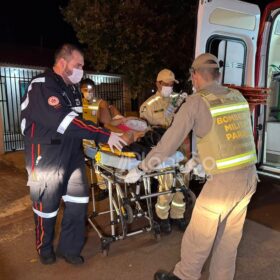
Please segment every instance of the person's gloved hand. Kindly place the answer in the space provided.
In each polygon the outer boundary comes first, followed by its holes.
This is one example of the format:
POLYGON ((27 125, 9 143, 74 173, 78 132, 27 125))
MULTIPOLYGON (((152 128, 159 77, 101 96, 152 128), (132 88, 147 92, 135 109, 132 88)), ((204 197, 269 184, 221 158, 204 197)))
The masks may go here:
POLYGON ((124 181, 127 183, 134 183, 138 181, 143 174, 144 176, 144 171, 140 170, 138 167, 134 167, 136 168, 131 169, 126 176, 124 181))
POLYGON ((128 143, 119 136, 121 136, 124 134, 120 133, 111 132, 108 142, 108 144, 112 152, 114 152, 114 147, 118 149, 120 152, 125 144, 126 146, 127 144, 128 143))
POLYGON ((193 159, 188 160, 185 165, 186 166, 184 166, 180 168, 180 172, 183 173, 187 174, 191 172, 198 164, 196 160, 192 158, 193 159))
POLYGON ((165 113, 165 117, 169 117, 173 115, 175 111, 176 107, 173 105, 171 104, 170 103, 166 109, 165 113))

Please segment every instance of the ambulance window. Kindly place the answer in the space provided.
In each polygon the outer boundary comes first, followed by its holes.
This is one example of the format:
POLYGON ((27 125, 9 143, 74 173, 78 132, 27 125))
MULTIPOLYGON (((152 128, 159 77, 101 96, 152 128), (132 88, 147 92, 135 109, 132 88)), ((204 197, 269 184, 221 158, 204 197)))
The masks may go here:
POLYGON ((207 51, 217 56, 219 60, 223 60, 224 66, 221 70, 221 82, 224 84, 232 84, 240 86, 244 84, 245 66, 245 62, 246 46, 244 42, 240 40, 230 38, 218 37, 213 37, 208 40, 207 47, 207 51))

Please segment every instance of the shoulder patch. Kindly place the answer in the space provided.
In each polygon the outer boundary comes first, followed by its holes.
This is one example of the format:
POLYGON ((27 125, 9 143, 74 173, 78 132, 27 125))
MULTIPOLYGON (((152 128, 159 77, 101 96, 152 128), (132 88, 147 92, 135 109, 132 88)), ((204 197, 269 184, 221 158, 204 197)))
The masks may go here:
POLYGON ((147 109, 146 105, 145 107, 144 105, 141 109, 141 113, 144 113, 147 109))
POLYGON ((59 100, 56 96, 52 96, 48 98, 48 104, 51 106, 57 106, 59 104, 59 100))

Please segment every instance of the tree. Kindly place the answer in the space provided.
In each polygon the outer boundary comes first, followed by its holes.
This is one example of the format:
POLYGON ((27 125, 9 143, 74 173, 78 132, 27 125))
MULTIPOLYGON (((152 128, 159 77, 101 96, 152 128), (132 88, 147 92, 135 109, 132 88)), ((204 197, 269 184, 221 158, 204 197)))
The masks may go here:
POLYGON ((78 40, 85 46, 85 50, 86 58, 92 67, 97 71, 116 73, 124 74, 128 81, 135 96, 143 92, 148 88, 154 85, 155 78, 159 70, 163 68, 170 68, 176 73, 185 74, 189 66, 189 62, 193 57, 194 29, 196 9, 196 0, 187 1, 183 0, 174 0, 170 1, 158 0, 110 0, 70 0, 68 5, 63 12, 66 21, 72 25, 77 35, 78 40))

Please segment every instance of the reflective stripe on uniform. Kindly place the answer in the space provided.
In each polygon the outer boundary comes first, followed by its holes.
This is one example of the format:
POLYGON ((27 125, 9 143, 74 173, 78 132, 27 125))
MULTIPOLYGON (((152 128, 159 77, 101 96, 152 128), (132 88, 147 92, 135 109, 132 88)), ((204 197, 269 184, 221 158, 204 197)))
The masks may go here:
POLYGON ((89 197, 79 197, 67 195, 66 195, 62 197, 64 201, 65 202, 80 203, 88 203, 89 201, 89 197))
POLYGON ((82 113, 83 111, 83 107, 81 106, 77 106, 79 107, 72 107, 71 109, 76 112, 78 113, 82 113))
POLYGON ((32 84, 35 83, 44 83, 45 81, 45 77, 39 77, 41 78, 37 78, 33 80, 32 80, 28 88, 28 93, 32 88, 32 84))
POLYGON ((57 216, 58 210, 58 208, 56 211, 49 213, 42 212, 34 208, 33 209, 34 213, 35 213, 39 216, 43 218, 52 218, 56 216, 57 216))
POLYGON ((156 203, 156 207, 162 210, 165 210, 167 206, 161 206, 157 204, 156 203))
POLYGON ((26 118, 23 118, 21 122, 21 132, 23 136, 24 134, 24 133, 26 126, 26 118))
POLYGON ((211 115, 214 117, 221 115, 226 114, 243 111, 249 110, 249 106, 247 102, 244 102, 240 103, 236 103, 233 105, 216 106, 211 108, 210 109, 211 115))
POLYGON ((73 111, 72 111, 67 115, 65 117, 60 124, 57 129, 57 132, 61 134, 64 134, 65 131, 68 127, 72 121, 77 115, 78 117, 78 114, 73 111))
POLYGON ((29 96, 27 92, 27 95, 24 101, 22 102, 21 107, 21 111, 25 110, 29 103, 29 96))
MULTIPOLYGON (((35 83, 44 83, 45 81, 45 77, 40 77, 42 78, 37 78, 31 81, 31 82, 28 88, 28 92, 32 89, 32 84, 35 83)), ((25 110, 27 107, 29 103, 29 96, 27 92, 27 94, 25 99, 21 104, 21 111, 25 110)))
POLYGON ((170 97, 173 98, 173 99, 178 97, 180 95, 177 93, 173 94, 171 94, 170 97))
POLYGON ((250 152, 227 158, 215 161, 218 169, 223 169, 232 167, 244 164, 245 163, 255 162, 257 158, 256 155, 255 151, 250 151, 250 152))
POLYGON ((158 96, 157 96, 151 100, 148 102, 147 101, 147 105, 150 105, 162 97, 158 96))
POLYGON ((172 205, 174 205, 176 207, 185 207, 185 203, 177 203, 173 201, 172 200, 172 205))
MULTIPOLYGON (((99 106, 89 105, 86 107, 85 105, 85 109, 87 109, 96 110, 94 111, 98 110, 99 106)), ((115 118, 116 116, 112 119, 117 119, 115 118)))

